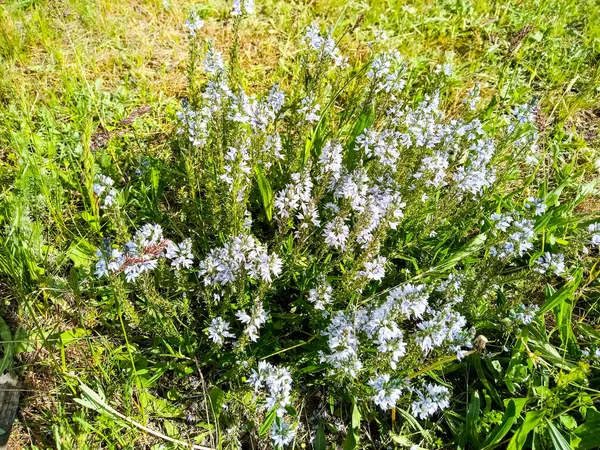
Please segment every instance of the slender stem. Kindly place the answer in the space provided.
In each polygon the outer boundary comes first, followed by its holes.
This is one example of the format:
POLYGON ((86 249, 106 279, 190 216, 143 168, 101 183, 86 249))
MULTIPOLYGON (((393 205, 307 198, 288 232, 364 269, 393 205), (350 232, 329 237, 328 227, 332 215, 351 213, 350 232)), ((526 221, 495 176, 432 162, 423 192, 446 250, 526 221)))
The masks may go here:
MULTIPOLYGON (((439 366, 457 359, 456 355, 446 357, 434 362, 428 366, 412 374, 407 377, 409 379, 414 378, 423 373, 430 371, 439 366)), ((463 356, 467 356, 478 351, 476 350, 470 350, 463 356)))
POLYGON ((318 336, 313 336, 305 342, 300 343, 296 345, 280 350, 274 353, 268 355, 262 358, 262 360, 264 360, 271 357, 285 352, 292 349, 305 345, 309 343, 317 337, 318 336))

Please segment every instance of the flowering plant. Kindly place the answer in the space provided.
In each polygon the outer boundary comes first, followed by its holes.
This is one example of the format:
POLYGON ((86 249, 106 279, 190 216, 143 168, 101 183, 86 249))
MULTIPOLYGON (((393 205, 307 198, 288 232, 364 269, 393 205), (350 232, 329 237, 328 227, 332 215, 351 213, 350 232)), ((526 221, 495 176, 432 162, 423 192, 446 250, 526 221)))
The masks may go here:
MULTIPOLYGON (((573 292, 582 279, 578 260, 598 251, 598 223, 570 232, 587 247, 559 251, 560 243, 545 241, 545 226, 565 212, 559 209, 561 190, 538 183, 535 174, 545 163, 541 124, 543 114, 535 100, 514 104, 508 99, 483 103, 479 84, 469 91, 457 108, 450 105, 452 70, 447 63, 431 71, 403 59, 396 51, 376 53, 376 46, 363 66, 347 60, 330 30, 315 23, 307 28, 301 58, 302 78, 285 91, 277 84, 263 94, 247 94, 237 55, 236 36, 227 63, 213 42, 202 40, 203 21, 195 13, 187 23, 191 48, 190 93, 177 114, 177 128, 171 180, 165 192, 169 209, 160 225, 141 222, 132 239, 122 247, 107 241, 99 251, 94 275, 112 285, 127 309, 131 310, 127 289, 147 297, 162 295, 189 305, 184 317, 162 317, 196 338, 189 357, 201 355, 200 369, 212 373, 212 383, 231 400, 223 406, 248 418, 247 432, 262 436, 269 434, 275 447, 311 439, 311 424, 328 419, 337 409, 352 408, 353 424, 346 432, 348 447, 360 438, 359 420, 376 421, 381 429, 393 429, 397 408, 421 428, 438 429, 430 422, 452 406, 457 381, 435 372, 449 364, 461 365, 485 352, 486 333, 517 340, 551 308, 528 301, 526 281, 558 276, 573 292), (332 411, 322 408, 328 396, 332 411), (182 236, 178 244, 165 236, 182 236)), ((120 193, 112 179, 99 173, 93 189, 107 217, 122 214, 120 193)), ((232 10, 235 33, 255 8, 252 1, 238 0, 232 10)), ((422 432, 417 445, 432 445, 432 437, 422 432)))

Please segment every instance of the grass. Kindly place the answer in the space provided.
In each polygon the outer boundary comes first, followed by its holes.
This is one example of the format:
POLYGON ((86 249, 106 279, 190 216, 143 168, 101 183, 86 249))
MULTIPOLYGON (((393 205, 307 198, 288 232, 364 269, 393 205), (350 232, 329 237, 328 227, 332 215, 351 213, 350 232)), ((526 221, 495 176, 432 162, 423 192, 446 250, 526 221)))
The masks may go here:
MULTIPOLYGON (((227 2, 209 0, 198 5, 188 2, 87 0, 39 1, 31 0, 0 3, 0 23, 0 289, 5 303, 0 309, 4 362, 23 380, 22 406, 10 440, 14 449, 178 448, 161 434, 180 441, 192 437, 210 447, 234 448, 241 423, 218 417, 223 394, 213 381, 220 374, 206 370, 198 360, 192 331, 161 315, 185 320, 195 314, 191 305, 171 302, 178 292, 144 292, 153 307, 142 310, 119 307, 108 288, 90 284, 87 272, 103 226, 92 190, 96 168, 116 174, 119 183, 129 182, 138 166, 149 165, 151 176, 139 194, 128 193, 129 207, 116 231, 120 237, 141 220, 164 220, 183 237, 184 218, 164 201, 163 194, 176 185, 184 198, 186 188, 167 178, 163 170, 173 159, 174 114, 182 98, 187 97, 188 39, 183 25, 191 8, 198 8, 208 21, 203 31, 224 51, 234 32, 227 2), (107 412, 106 404, 127 419, 107 412)), ((449 110, 456 113, 467 90, 480 82, 484 104, 539 96, 550 163, 536 175, 536 184, 550 192, 559 187, 569 199, 565 205, 589 220, 600 216, 599 194, 593 186, 579 204, 580 189, 599 178, 600 156, 600 5, 593 0, 396 2, 284 1, 260 2, 240 33, 240 62, 249 92, 262 92, 280 79, 285 90, 298 78, 299 43, 307 25, 316 19, 339 29, 341 51, 357 63, 366 63, 374 29, 384 29, 390 37, 384 46, 399 50, 427 83, 429 62, 452 62, 455 69, 450 88, 449 110)), ((448 413, 457 440, 433 443, 431 448, 479 448, 463 424, 481 420, 490 431, 507 413, 494 402, 504 378, 526 386, 531 401, 557 413, 598 405, 598 374, 582 367, 562 373, 561 359, 567 352, 548 343, 576 331, 581 342, 597 340, 600 330, 598 263, 590 263, 570 293, 573 309, 547 315, 549 333, 520 343, 514 356, 501 361, 507 376, 487 359, 474 357, 467 373, 477 379, 466 379, 467 386, 482 386, 475 397, 468 388, 461 394, 464 410, 448 413)), ((509 445, 509 439, 537 418, 529 413, 498 445, 509 445)), ((550 423, 560 423, 562 435, 578 427, 556 415, 550 423)), ((377 448, 377 437, 366 430, 361 438, 365 447, 377 448)), ((531 297, 553 298, 541 285, 530 290, 531 297)), ((548 238, 559 242, 572 236, 548 233, 548 238)), ((336 424, 319 425, 330 433, 336 424)), ((273 354, 291 350, 285 347, 273 349, 273 354)), ((111 286, 116 291, 127 291, 127 286, 111 286)), ((399 435, 393 445, 404 446, 399 435)))

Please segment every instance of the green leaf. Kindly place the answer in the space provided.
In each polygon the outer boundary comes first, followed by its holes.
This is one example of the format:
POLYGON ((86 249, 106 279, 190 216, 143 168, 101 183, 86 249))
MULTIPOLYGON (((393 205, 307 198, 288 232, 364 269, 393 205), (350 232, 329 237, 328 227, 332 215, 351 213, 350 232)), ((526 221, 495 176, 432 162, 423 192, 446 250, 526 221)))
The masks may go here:
POLYGON ((259 429, 259 435, 261 436, 265 436, 268 432, 270 428, 276 417, 276 410, 272 409, 266 416, 264 421, 259 429))
POLYGON ((429 270, 428 272, 444 272, 452 269, 455 265, 469 256, 473 253, 480 250, 486 242, 487 237, 485 233, 483 233, 478 235, 467 244, 452 254, 438 265, 429 270))
POLYGON ((558 417, 561 423, 566 429, 571 430, 575 429, 577 426, 577 421, 571 416, 567 414, 562 414, 558 417))
POLYGON ((510 399, 508 403, 500 424, 495 427, 494 428, 484 443, 483 450, 488 450, 494 448, 510 430, 528 399, 510 399))
POLYGON ((359 439, 361 416, 361 414, 355 401, 353 404, 352 418, 351 423, 351 428, 348 432, 347 436, 343 444, 343 450, 354 450, 357 446, 359 439))
POLYGON ((587 449, 600 448, 600 413, 591 408, 587 408, 587 419, 585 423, 576 428, 573 432, 575 436, 581 439, 578 449, 586 450, 587 449))
POLYGON ((90 330, 79 328, 70 330, 64 332, 59 335, 59 339, 64 346, 66 346, 72 343, 90 335, 91 334, 90 330))
POLYGON ((0 376, 10 367, 12 363, 14 346, 12 335, 10 329, 2 317, 0 315, 0 339, 3 344, 3 356, 0 362, 0 376))
POLYGON ((210 388, 209 396, 214 416, 217 417, 221 414, 225 396, 224 392, 216 386, 210 388))
POLYGON ((471 400, 467 408, 466 419, 465 427, 462 436, 462 441, 463 445, 469 443, 473 444, 475 447, 479 447, 478 443, 479 441, 477 433, 477 423, 479 418, 480 412, 480 398, 479 394, 476 390, 471 397, 471 400))
POLYGON ((344 441, 342 446, 343 450, 353 450, 357 448, 357 440, 355 435, 353 431, 349 430, 346 438, 344 441))
POLYGON ((324 429, 321 423, 319 423, 319 424, 316 431, 314 440, 313 441, 313 449, 316 450, 326 450, 326 438, 325 434, 324 429))
POLYGON ((258 185, 261 196, 265 214, 268 220, 271 221, 272 217, 274 201, 273 196, 272 189, 268 180, 265 176, 259 165, 255 165, 254 170, 257 177, 258 185))
POLYGON ((553 448, 557 450, 572 450, 569 444, 556 427, 553 423, 546 419, 548 426, 549 433, 553 444, 553 448))
POLYGON ((539 316, 552 309, 567 299, 571 298, 581 282, 583 273, 583 269, 579 268, 576 272, 574 276, 573 280, 567 283, 560 289, 555 292, 547 298, 545 302, 540 308, 537 314, 539 316))
POLYGON ((92 245, 85 239, 81 239, 76 243, 72 244, 67 251, 67 256, 73 261, 75 268, 88 267, 93 259, 95 254, 96 248, 92 245))
POLYGON ((410 447, 414 444, 413 443, 410 439, 410 438, 404 435, 399 435, 395 434, 392 432, 390 432, 390 436, 393 441, 399 444, 404 447, 410 447))
POLYGON ((514 435, 508 445, 507 450, 521 450, 525 444, 527 439, 528 434, 540 423, 544 416, 545 412, 544 410, 539 410, 535 411, 531 411, 526 414, 523 424, 521 426, 514 435))

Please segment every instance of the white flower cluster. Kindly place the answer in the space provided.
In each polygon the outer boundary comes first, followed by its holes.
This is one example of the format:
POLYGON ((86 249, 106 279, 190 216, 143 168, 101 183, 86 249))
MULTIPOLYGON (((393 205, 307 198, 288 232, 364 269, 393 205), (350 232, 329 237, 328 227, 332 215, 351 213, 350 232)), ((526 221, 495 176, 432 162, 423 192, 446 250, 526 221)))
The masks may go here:
POLYGON ((590 234, 591 234, 590 241, 591 245, 594 247, 600 247, 600 223, 596 223, 589 225, 587 229, 590 234))
POLYGON ((207 333, 209 337, 213 342, 219 346, 223 345, 228 338, 233 338, 236 336, 228 330, 230 330, 230 324, 226 321, 220 317, 216 317, 211 320, 211 324, 207 329, 207 333))
POLYGON ((372 129, 365 129, 361 135, 357 136, 356 141, 357 146, 362 150, 367 158, 375 157, 382 165, 395 168, 400 156, 401 137, 399 132, 390 130, 382 130, 380 133, 372 129))
POLYGON ((323 147, 319 159, 319 168, 322 176, 330 177, 332 183, 336 181, 340 178, 343 165, 343 146, 338 142, 327 141, 327 142, 323 147))
POLYGON ((291 398, 292 380, 290 372, 287 368, 279 368, 265 361, 260 361, 256 370, 252 370, 252 373, 247 382, 251 384, 256 392, 264 388, 267 390, 266 407, 267 410, 275 410, 278 417, 283 417, 286 412, 286 407, 291 404, 291 398))
MULTIPOLYGON (((391 290, 386 300, 379 306, 369 309, 357 308, 354 321, 349 312, 339 311, 333 313, 329 326, 322 334, 328 337, 329 354, 321 353, 321 361, 330 365, 333 369, 353 378, 357 377, 363 366, 358 349, 375 345, 378 352, 378 360, 384 359, 392 370, 396 370, 398 364, 407 351, 407 343, 404 338, 403 328, 399 325, 400 321, 419 320, 415 325, 414 341, 421 349, 425 358, 434 348, 443 348, 455 353, 460 360, 466 353, 465 348, 471 348, 475 330, 467 327, 466 319, 447 304, 435 310, 429 303, 429 290, 424 284, 418 285, 408 284, 391 290)), ((452 303, 459 303, 455 298, 452 303)))
POLYGON ((335 67, 343 67, 347 65, 347 59, 342 56, 333 38, 330 33, 322 34, 319 25, 313 22, 307 29, 305 33, 304 40, 312 50, 316 52, 319 58, 329 58, 335 67))
POLYGON ((207 51, 204 58, 203 63, 203 68, 205 73, 213 76, 218 75, 224 72, 225 68, 225 64, 223 60, 222 54, 214 49, 214 44, 212 40, 208 40, 207 47, 207 51))
POLYGON ((591 350, 590 348, 586 348, 582 349, 582 355, 587 359, 595 363, 600 363, 600 347, 596 347, 595 350, 591 350))
POLYGON ((228 185, 230 193, 235 191, 236 201, 241 203, 244 199, 249 184, 252 171, 250 164, 251 158, 246 144, 245 143, 235 147, 229 147, 227 152, 224 156, 225 163, 223 167, 224 173, 220 174, 220 179, 228 185))
POLYGON ((268 169, 270 169, 274 162, 281 161, 285 159, 285 155, 283 153, 283 149, 280 134, 276 132, 275 133, 266 137, 265 142, 261 150, 261 154, 259 157, 259 163, 264 166, 268 169))
POLYGON ((204 279, 205 286, 227 285, 245 277, 249 277, 269 283, 281 273, 283 263, 275 253, 269 253, 265 245, 261 244, 254 236, 247 234, 241 234, 229 240, 222 248, 210 250, 209 254, 200 264, 200 274, 204 279))
POLYGON ((389 355, 389 362, 391 369, 396 370, 397 364, 406 353, 406 344, 404 340, 404 336, 402 331, 394 321, 384 321, 379 328, 375 342, 378 346, 377 349, 383 355, 381 356, 389 355))
POLYGON ((332 304, 332 289, 331 285, 326 282, 325 279, 320 279, 316 287, 309 290, 308 297, 308 301, 314 304, 314 308, 317 310, 325 310, 326 305, 332 304))
POLYGON ((343 218, 338 216, 331 221, 326 224, 323 233, 324 238, 325 236, 325 243, 329 246, 343 251, 346 247, 346 243, 348 239, 350 231, 348 226, 343 218))
POLYGON ((204 25, 204 21, 200 17, 197 11, 192 11, 189 16, 185 23, 185 25, 188 30, 189 35, 193 37, 197 36, 196 32, 200 30, 204 25))
POLYGON ((294 424, 288 424, 284 419, 286 412, 286 407, 291 404, 292 378, 288 368, 279 368, 265 361, 259 361, 257 370, 253 370, 247 382, 253 386, 255 393, 266 389, 266 397, 265 408, 268 410, 274 410, 276 414, 276 418, 271 427, 270 434, 272 441, 275 446, 285 446, 292 442, 295 436, 297 426, 294 424))
POLYGON ((321 362, 325 362, 335 369, 338 370, 352 378, 356 378, 357 374, 362 368, 362 363, 359 358, 358 354, 359 342, 357 335, 357 329, 353 321, 341 310, 334 314, 326 331, 321 333, 328 338, 329 355, 320 350, 320 358, 321 362))
POLYGON ((304 116, 304 120, 309 123, 314 124, 318 122, 321 118, 320 113, 321 106, 317 103, 310 97, 306 97, 301 100, 301 104, 297 111, 300 114, 304 116))
POLYGON ((239 321, 246 325, 244 332, 252 342, 256 342, 259 336, 258 332, 262 326, 267 322, 267 314, 263 307, 262 302, 258 301, 252 308, 249 315, 246 311, 240 311, 236 312, 236 316, 239 321))
POLYGON ((561 276, 565 274, 566 270, 564 259, 564 255, 562 253, 554 254, 547 252, 535 261, 536 266, 534 270, 540 273, 544 274, 548 272, 554 272, 557 276, 561 276))
POLYGON ((375 57, 366 75, 372 82, 376 93, 384 92, 392 95, 391 99, 395 99, 394 95, 402 91, 406 84, 405 80, 402 78, 403 74, 403 68, 399 67, 402 60, 400 53, 396 50, 388 53, 384 53, 375 57))
POLYGON ((390 309, 397 304, 402 314, 408 318, 421 319, 426 311, 429 305, 428 303, 429 293, 425 284, 418 285, 407 284, 407 285, 398 287, 390 291, 387 302, 383 306, 390 309))
POLYGON ((547 206, 544 199, 538 199, 533 197, 529 197, 527 200, 526 207, 528 209, 533 209, 534 213, 535 216, 539 216, 544 214, 547 209, 547 206))
POLYGON ((257 99, 253 96, 249 96, 242 90, 236 95, 232 95, 231 109, 229 119, 233 121, 250 125, 253 131, 265 131, 270 123, 274 121, 282 107, 285 101, 285 94, 276 83, 272 88, 266 98, 262 100, 257 99))
POLYGON ((254 0, 233 0, 233 8, 232 6, 231 16, 240 16, 244 13, 249 14, 249 15, 254 13, 254 0))
POLYGON ((519 136, 513 144, 516 149, 525 149, 526 155, 526 163, 532 165, 537 163, 538 157, 537 158, 539 133, 536 122, 536 112, 537 106, 534 101, 529 103, 515 106, 512 110, 513 117, 517 120, 511 120, 507 130, 509 134, 516 134, 519 136))
POLYGON ((421 389, 415 389, 414 391, 419 398, 412 403, 412 411, 413 415, 423 420, 429 418, 437 412, 448 408, 450 404, 450 394, 448 388, 440 385, 436 385, 429 383, 421 389))
POLYGON ((371 401, 384 410, 388 410, 395 407, 402 394, 407 390, 416 394, 417 399, 412 402, 411 409, 414 416, 424 420, 445 409, 450 406, 450 393, 447 387, 439 385, 428 383, 420 389, 412 387, 407 380, 392 379, 389 374, 384 374, 369 381, 368 385, 372 387, 376 394, 371 397, 371 401))
POLYGON ((519 325, 527 325, 533 322, 538 311, 539 311, 539 307, 533 303, 529 305, 520 305, 516 308, 510 311, 509 312, 509 317, 519 325))
POLYGON ((371 261, 365 261, 363 270, 357 272, 357 277, 363 277, 369 280, 374 280, 379 281, 383 279, 385 275, 385 265, 388 259, 382 256, 377 256, 371 261))
POLYGON ((233 94, 226 80, 225 66, 220 52, 215 51, 212 41, 209 40, 207 50, 203 64, 204 69, 208 79, 208 83, 202 96, 204 103, 200 109, 194 110, 187 101, 182 101, 182 111, 177 112, 177 117, 181 123, 176 133, 186 136, 190 143, 196 147, 201 147, 207 144, 211 129, 211 122, 214 116, 233 96, 233 94))
POLYGON ((93 186, 93 190, 96 195, 102 200, 102 206, 105 208, 111 207, 115 204, 116 198, 118 194, 116 189, 113 188, 114 182, 113 178, 100 174, 97 175, 95 184, 93 186))
POLYGON ((287 445, 291 443, 294 439, 296 434, 297 424, 289 424, 282 419, 277 418, 273 423, 270 433, 271 438, 275 447, 282 447, 287 445))
POLYGON ((451 309, 448 305, 440 310, 434 310, 430 308, 429 312, 431 316, 429 320, 425 320, 417 324, 419 330, 417 334, 417 342, 426 356, 429 353, 435 348, 441 347, 447 345, 450 350, 454 351, 460 360, 466 353, 463 347, 471 348, 472 344, 471 341, 474 336, 474 330, 470 329, 465 329, 466 324, 466 320, 461 314, 451 309))
POLYGON ((179 244, 176 244, 170 241, 167 246, 165 255, 167 258, 172 260, 171 265, 177 269, 185 268, 190 269, 193 263, 192 246, 191 239, 187 238, 179 244))
POLYGON ((534 221, 525 219, 519 220, 515 219, 511 214, 499 214, 495 213, 490 216, 491 220, 495 222, 495 230, 501 231, 505 237, 504 242, 489 249, 491 255, 500 259, 506 259, 517 256, 522 256, 527 251, 532 249, 536 235, 534 229, 534 221))
POLYGON ((469 162, 463 166, 458 167, 457 171, 454 175, 454 180, 462 191, 466 191, 475 196, 481 195, 484 189, 491 187, 496 179, 496 175, 494 167, 490 167, 490 163, 494 154, 496 149, 493 140, 481 138, 473 142, 469 149, 469 162))
POLYGON ((395 407, 397 402, 408 385, 406 382, 400 380, 390 379, 390 374, 384 374, 369 381, 368 385, 372 387, 375 391, 375 395, 371 397, 372 401, 383 410, 387 410, 395 407))
POLYGON ((276 211, 275 217, 280 220, 285 220, 294 217, 300 221, 300 228, 307 228, 311 226, 320 226, 319 215, 312 197, 313 183, 308 173, 299 174, 294 172, 291 176, 291 183, 287 184, 285 188, 276 194, 274 202, 274 206, 276 211))
POLYGON ((188 238, 180 244, 175 244, 171 241, 164 238, 161 225, 146 224, 134 235, 133 239, 124 246, 123 250, 111 249, 97 251, 96 255, 99 259, 96 265, 95 275, 99 278, 107 276, 111 273, 124 273, 128 282, 133 282, 143 273, 155 269, 162 258, 172 259, 172 266, 177 269, 191 267, 193 256, 191 252, 191 242, 188 238))

